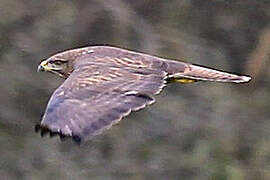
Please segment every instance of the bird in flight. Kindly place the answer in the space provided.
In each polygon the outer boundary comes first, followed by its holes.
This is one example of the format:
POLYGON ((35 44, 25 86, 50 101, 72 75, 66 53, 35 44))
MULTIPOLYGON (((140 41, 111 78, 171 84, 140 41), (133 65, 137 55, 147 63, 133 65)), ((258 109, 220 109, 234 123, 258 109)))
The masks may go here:
POLYGON ((42 136, 48 133, 52 136, 59 135, 61 139, 68 137, 72 137, 75 142, 78 143, 85 141, 111 127, 132 111, 136 111, 143 108, 147 105, 154 103, 155 100, 153 96, 161 92, 162 88, 168 83, 176 82, 183 83, 190 83, 198 81, 208 81, 225 82, 242 83, 250 81, 250 77, 233 74, 183 62, 158 57, 110 46, 91 46, 82 48, 68 50, 54 55, 41 62, 38 67, 38 71, 47 71, 58 75, 66 80, 55 90, 50 99, 40 124, 36 125, 36 131, 41 133, 42 136))

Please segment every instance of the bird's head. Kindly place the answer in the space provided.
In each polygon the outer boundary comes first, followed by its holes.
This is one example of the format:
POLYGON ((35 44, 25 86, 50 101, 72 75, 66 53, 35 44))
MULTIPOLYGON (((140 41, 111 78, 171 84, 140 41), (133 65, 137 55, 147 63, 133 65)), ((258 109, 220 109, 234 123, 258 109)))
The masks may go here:
POLYGON ((57 74, 61 77, 63 78, 67 78, 71 73, 73 70, 73 61, 68 58, 66 58, 62 56, 57 54, 57 55, 52 56, 49 58, 44 60, 39 64, 38 68, 38 72, 42 71, 46 71, 51 72, 57 74))
POLYGON ((61 77, 63 78, 67 78, 73 71, 75 68, 76 70, 76 64, 79 66, 81 57, 84 57, 89 55, 93 53, 94 52, 92 48, 85 47, 87 48, 81 48, 70 50, 58 53, 44 60, 39 64, 38 68, 38 72, 42 71, 46 71, 51 72, 57 74, 61 77))

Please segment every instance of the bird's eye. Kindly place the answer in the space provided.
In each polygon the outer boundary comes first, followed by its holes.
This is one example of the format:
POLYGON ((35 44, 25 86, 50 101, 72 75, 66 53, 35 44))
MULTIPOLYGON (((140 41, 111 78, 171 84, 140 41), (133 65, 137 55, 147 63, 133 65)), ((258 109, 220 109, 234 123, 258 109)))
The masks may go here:
POLYGON ((56 65, 60 65, 64 62, 60 60, 59 60, 55 60, 53 63, 56 65))

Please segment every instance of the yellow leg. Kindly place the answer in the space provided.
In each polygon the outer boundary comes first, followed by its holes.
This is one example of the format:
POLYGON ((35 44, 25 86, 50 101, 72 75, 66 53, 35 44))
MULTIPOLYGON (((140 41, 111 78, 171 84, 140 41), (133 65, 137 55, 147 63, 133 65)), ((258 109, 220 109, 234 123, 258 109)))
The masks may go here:
POLYGON ((171 78, 167 80, 169 83, 174 83, 174 82, 186 84, 189 83, 193 83, 198 81, 199 80, 184 78, 171 78))

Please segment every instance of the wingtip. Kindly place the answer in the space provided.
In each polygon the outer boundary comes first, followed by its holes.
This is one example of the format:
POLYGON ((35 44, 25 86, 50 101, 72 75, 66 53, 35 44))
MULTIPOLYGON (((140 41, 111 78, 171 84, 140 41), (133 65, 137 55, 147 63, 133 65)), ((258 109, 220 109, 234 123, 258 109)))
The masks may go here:
POLYGON ((82 141, 82 138, 80 136, 76 135, 72 135, 72 136, 73 143, 74 141, 77 145, 81 145, 82 141))
POLYGON ((59 136, 60 140, 63 141, 68 140, 66 139, 72 138, 73 142, 75 142, 75 144, 80 145, 82 142, 82 138, 79 136, 75 134, 70 135, 72 136, 66 135, 64 134, 60 131, 51 130, 48 126, 40 124, 36 124, 34 128, 36 133, 40 133, 41 137, 43 137, 48 134, 49 134, 50 138, 57 136, 59 136))

